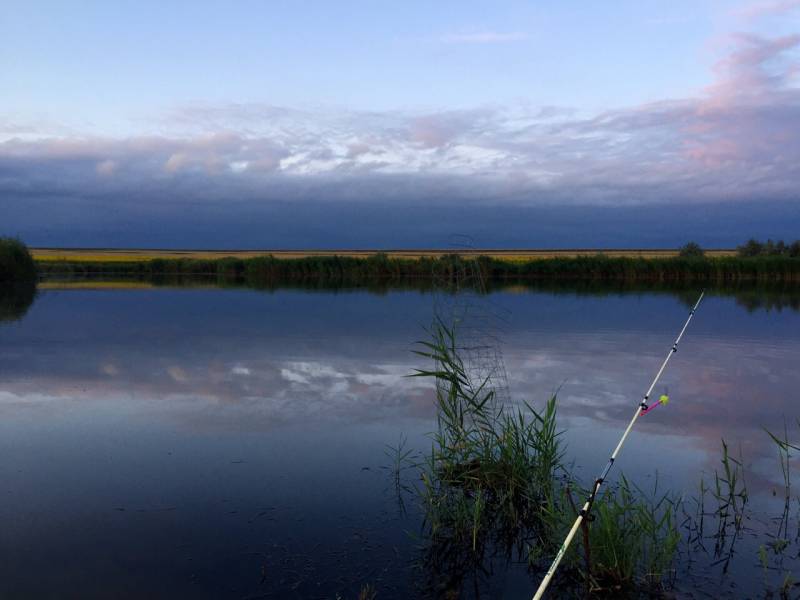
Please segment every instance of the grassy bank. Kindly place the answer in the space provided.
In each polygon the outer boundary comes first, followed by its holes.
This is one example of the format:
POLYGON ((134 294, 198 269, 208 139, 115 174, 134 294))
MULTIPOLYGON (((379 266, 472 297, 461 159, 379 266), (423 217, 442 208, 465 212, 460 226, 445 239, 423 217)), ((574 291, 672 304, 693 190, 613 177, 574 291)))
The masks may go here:
POLYGON ((465 286, 498 282, 508 283, 553 280, 628 281, 676 283, 783 282, 800 282, 800 258, 785 255, 670 257, 638 257, 595 255, 523 260, 485 256, 467 257, 451 254, 435 257, 401 258, 379 253, 365 257, 341 256, 310 256, 302 258, 280 258, 271 255, 248 258, 231 257, 216 259, 183 258, 135 260, 38 260, 36 264, 40 274, 110 275, 149 276, 188 274, 212 275, 224 280, 242 280, 251 285, 259 286, 316 281, 334 285, 360 285, 378 281, 398 284, 426 281, 443 286, 457 284, 465 286))

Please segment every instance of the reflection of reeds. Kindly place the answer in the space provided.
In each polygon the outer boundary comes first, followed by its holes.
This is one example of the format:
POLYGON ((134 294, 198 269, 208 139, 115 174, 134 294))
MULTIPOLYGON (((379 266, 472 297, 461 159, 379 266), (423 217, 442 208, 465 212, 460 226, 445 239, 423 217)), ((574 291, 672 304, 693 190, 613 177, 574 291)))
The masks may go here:
POLYGON ((8 283, 0 281, 0 324, 4 321, 12 321, 20 319, 25 315, 33 303, 37 293, 35 282, 14 282, 8 283))

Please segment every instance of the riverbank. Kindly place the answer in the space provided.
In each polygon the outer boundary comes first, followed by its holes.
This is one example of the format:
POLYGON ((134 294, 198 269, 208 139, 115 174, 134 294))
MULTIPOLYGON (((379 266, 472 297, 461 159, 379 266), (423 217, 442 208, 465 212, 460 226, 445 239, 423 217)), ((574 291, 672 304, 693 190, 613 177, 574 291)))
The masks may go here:
MULTIPOLYGON (((516 261, 556 258, 573 258, 583 256, 596 256, 636 258, 666 258, 679 256, 680 249, 593 249, 589 248, 559 249, 476 249, 465 246, 457 249, 404 249, 386 250, 364 249, 334 250, 212 250, 180 249, 125 249, 103 248, 30 248, 35 260, 41 262, 140 262, 158 259, 171 260, 185 259, 202 260, 216 260, 226 258, 246 259, 270 256, 280 259, 294 259, 326 257, 369 258, 381 254, 390 258, 403 259, 434 258, 456 255, 467 257, 487 256, 492 258, 516 261)), ((738 251, 734 249, 711 249, 704 252, 710 257, 736 256, 738 251)))
POLYGON ((357 285, 372 282, 406 283, 424 281, 443 286, 479 287, 495 282, 506 283, 547 280, 633 281, 683 283, 772 282, 800 282, 800 258, 787 256, 762 256, 746 257, 708 252, 702 257, 681 257, 674 251, 647 251, 652 252, 672 252, 671 255, 636 255, 640 250, 630 250, 627 256, 612 255, 610 251, 588 255, 574 254, 579 251, 562 251, 564 255, 552 255, 525 259, 522 254, 494 255, 464 255, 453 253, 425 256, 418 250, 416 256, 394 256, 384 253, 361 255, 324 254, 293 257, 272 255, 241 257, 199 258, 190 252, 178 258, 164 258, 156 254, 146 254, 137 259, 135 253, 148 251, 112 251, 129 253, 122 259, 82 251, 57 258, 53 255, 43 259, 39 251, 33 250, 39 274, 143 276, 176 275, 211 275, 227 281, 244 281, 253 286, 268 286, 286 282, 321 282, 338 285, 357 285))

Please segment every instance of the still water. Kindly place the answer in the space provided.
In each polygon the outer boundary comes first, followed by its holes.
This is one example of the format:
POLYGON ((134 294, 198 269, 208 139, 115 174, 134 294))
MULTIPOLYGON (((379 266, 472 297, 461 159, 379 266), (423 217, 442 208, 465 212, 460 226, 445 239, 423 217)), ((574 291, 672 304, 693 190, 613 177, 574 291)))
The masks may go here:
MULTIPOLYGON (((410 447, 424 451, 435 422, 431 382, 405 376, 426 363, 411 352, 432 318, 437 296, 412 290, 383 293, 199 288, 86 289, 54 286, 40 291, 28 312, 0 322, 0 598, 32 597, 356 598, 362 585, 373 585, 380 598, 419 597, 425 566, 417 563, 420 518, 410 495, 401 506, 387 466, 386 446, 407 435, 410 447)), ((782 479, 774 448, 763 428, 780 430, 787 418, 792 439, 799 439, 800 313, 794 308, 752 309, 731 296, 711 294, 704 302, 655 393, 669 392, 670 404, 640 419, 616 466, 645 489, 655 483, 678 494, 695 495, 700 477, 718 466, 722 437, 745 458, 751 496, 767 505, 782 479)), ((694 294, 646 293, 594 295, 518 290, 494 292, 487 301, 504 316, 498 328, 511 396, 540 406, 558 389, 559 419, 570 460, 588 481, 600 470, 684 320, 694 294)), ((708 587, 735 597, 764 596, 754 548, 743 548, 726 574, 704 567, 700 576, 681 566, 678 596, 714 597, 708 587)), ((483 597, 529 598, 537 582, 518 564, 488 575, 483 597)))

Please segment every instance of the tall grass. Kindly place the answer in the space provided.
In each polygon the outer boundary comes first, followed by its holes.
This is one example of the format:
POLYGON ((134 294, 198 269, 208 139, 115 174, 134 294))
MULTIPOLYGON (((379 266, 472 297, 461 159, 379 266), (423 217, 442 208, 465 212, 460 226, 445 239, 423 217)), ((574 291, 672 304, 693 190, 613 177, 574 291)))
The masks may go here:
POLYGON ((488 502, 513 522, 525 521, 535 507, 545 506, 552 502, 554 486, 561 464, 563 453, 555 423, 555 396, 550 399, 541 413, 528 404, 515 410, 507 410, 496 402, 494 391, 486 388, 486 381, 475 383, 471 381, 457 349, 454 329, 439 321, 433 329, 433 340, 420 343, 426 349, 416 353, 434 361, 435 370, 418 370, 414 375, 435 378, 437 383, 437 430, 433 435, 433 445, 429 461, 428 481, 436 480, 479 502, 488 502))
MULTIPOLYGON (((437 428, 431 435, 431 451, 422 463, 418 492, 424 515, 425 565, 436 574, 431 580, 458 590, 465 580, 484 572, 486 562, 503 555, 507 560, 527 560, 532 570, 541 570, 557 550, 577 514, 570 490, 577 489, 586 494, 563 461, 565 449, 556 422, 556 396, 552 396, 539 411, 527 402, 519 406, 503 406, 485 381, 472 381, 459 353, 455 329, 438 320, 430 330, 431 339, 422 341, 417 354, 433 362, 433 368, 417 370, 413 376, 434 378, 436 385, 437 428)), ((585 526, 583 541, 568 552, 561 575, 562 586, 586 586, 587 590, 602 591, 661 586, 668 575, 679 538, 675 518, 675 504, 669 496, 645 495, 623 478, 617 486, 607 489, 595 502, 594 519, 585 526)))
MULTIPOLYGON (((589 490, 564 463, 565 447, 557 423, 557 401, 553 396, 539 409, 527 403, 503 407, 485 381, 471 381, 459 351, 456 330, 437 320, 417 354, 432 362, 433 367, 418 370, 414 376, 434 378, 436 385, 437 426, 431 437, 431 450, 420 465, 418 496, 423 512, 423 563, 432 592, 457 598, 469 583, 479 589, 497 561, 527 561, 534 580, 538 579, 558 549, 589 490)), ((554 597, 583 594, 616 597, 660 593, 678 581, 675 563, 679 550, 685 549, 688 570, 700 551, 705 570, 713 568, 727 574, 741 548, 752 548, 756 536, 768 536, 751 563, 763 567, 767 595, 786 597, 797 587, 789 561, 800 561, 800 553, 793 549, 800 541, 800 520, 795 534, 790 534, 790 505, 796 498, 792 498, 791 455, 800 445, 792 444, 786 426, 780 435, 768 432, 776 446, 782 481, 783 516, 765 521, 753 517, 742 452, 734 453, 726 440, 721 441, 720 460, 710 479, 701 478, 697 497, 691 500, 658 491, 658 485, 645 492, 622 475, 596 498, 589 516, 563 560, 556 579, 554 597), (758 530, 759 523, 769 523, 769 528, 758 530)))
POLYGON ((681 538, 677 525, 677 501, 666 494, 658 494, 657 484, 651 494, 644 493, 621 475, 619 484, 601 496, 593 507, 595 520, 591 528, 591 552, 592 562, 591 581, 594 591, 612 592, 619 589, 643 584, 648 587, 658 587, 671 575, 673 561, 681 538))

